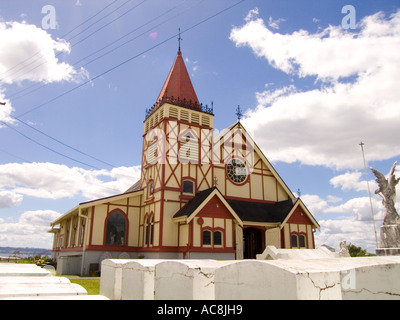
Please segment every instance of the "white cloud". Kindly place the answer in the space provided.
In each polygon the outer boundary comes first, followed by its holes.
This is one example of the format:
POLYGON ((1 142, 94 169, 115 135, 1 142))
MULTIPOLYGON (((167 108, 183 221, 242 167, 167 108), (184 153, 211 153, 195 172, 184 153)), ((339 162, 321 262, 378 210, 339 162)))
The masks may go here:
POLYGON ((50 229, 50 223, 59 217, 60 213, 50 210, 37 210, 35 211, 27 211, 22 214, 17 222, 6 223, 4 219, 0 219, 0 246, 27 247, 41 247, 48 248, 50 247, 53 235, 46 232, 50 229))
POLYGON ((8 191, 0 191, 0 209, 3 208, 11 208, 11 207, 20 205, 23 199, 23 196, 14 192, 8 191))
POLYGON ((306 194, 301 196, 301 198, 304 203, 313 215, 319 215, 323 213, 329 206, 328 202, 317 195, 310 195, 306 194))
MULTIPOLYGON (((16 122, 11 118, 11 114, 13 111, 13 107, 12 109, 11 101, 5 97, 5 96, 1 90, 1 86, 0 88, 0 101, 1 103, 5 103, 5 105, 1 104, 0 107, 0 121, 11 124, 16 122)), ((0 124, 0 128, 4 126, 1 122, 0 124)))
MULTIPOLYGON (((28 196, 43 199, 52 199, 71 198, 75 196, 82 196, 90 200, 118 194, 124 192, 140 178, 140 166, 114 168, 110 170, 85 170, 81 168, 67 166, 46 162, 48 163, 12 163, 0 165, 0 209, 10 208, 21 204, 24 197, 28 196)), ((25 211, 16 222, 6 222, 5 219, 0 219, 0 246, 14 246, 51 247, 52 235, 48 233, 50 223, 56 219, 61 214, 51 210, 25 211)))
POLYGON ((62 81, 79 81, 87 77, 87 71, 84 69, 77 70, 72 66, 64 62, 60 62, 56 56, 57 52, 70 52, 70 45, 66 41, 61 39, 53 40, 50 34, 44 30, 33 25, 16 22, 0 22, 0 81, 9 84, 28 80, 38 82, 48 83, 62 81))
POLYGON ((282 22, 286 21, 286 19, 280 18, 279 18, 275 20, 271 17, 269 17, 269 21, 268 25, 272 28, 275 29, 279 29, 279 24, 282 22))
MULTIPOLYGON (((364 249, 371 253, 375 253, 376 243, 373 225, 372 225, 371 221, 361 221, 350 218, 344 218, 342 219, 336 219, 320 220, 319 223, 321 227, 321 231, 315 235, 316 246, 318 247, 324 244, 328 245, 336 249, 337 253, 339 250, 339 243, 344 240, 348 244, 353 244, 364 249)), ((378 244, 379 242, 379 229, 378 232, 378 244)))
MULTIPOLYGON (((344 203, 339 205, 330 207, 325 210, 325 212, 338 213, 346 213, 346 214, 350 212, 355 220, 360 221, 372 221, 372 215, 370 201, 369 197, 357 197, 352 199, 351 199, 344 203)), ((375 198, 371 198, 375 220, 382 222, 384 213, 383 207, 380 201, 375 198)))
POLYGON ((293 77, 316 77, 315 88, 307 91, 292 85, 274 90, 267 90, 256 94, 258 105, 255 109, 247 112, 243 124, 249 128, 254 128, 256 141, 272 161, 282 161, 290 163, 297 161, 311 165, 322 165, 339 169, 348 168, 362 168, 359 143, 365 142, 369 161, 389 159, 399 154, 398 128, 400 92, 397 87, 400 82, 400 61, 396 53, 400 51, 400 11, 386 19, 381 12, 360 20, 360 31, 351 33, 344 30, 339 26, 331 26, 317 33, 299 30, 289 34, 279 34, 268 29, 262 19, 257 16, 258 11, 248 15, 245 26, 232 28, 230 39, 238 46, 249 46, 257 56, 265 58, 269 64, 293 77))
MULTIPOLYGON (((330 179, 330 183, 336 188, 341 188, 341 190, 346 191, 352 190, 359 191, 368 191, 368 186, 365 180, 365 174, 359 171, 355 171, 353 172, 347 172, 343 174, 334 177, 330 179)), ((371 191, 376 189, 376 182, 372 180, 368 182, 370 186, 371 191)))
POLYGON ((0 175, 2 178, 0 184, 0 205, 4 200, 4 205, 15 205, 20 203, 22 196, 28 196, 45 199, 54 199, 69 198, 80 195, 88 199, 94 199, 117 194, 124 192, 140 178, 140 166, 114 168, 110 171, 106 170, 85 170, 80 168, 50 163, 11 163, 0 165, 0 175))

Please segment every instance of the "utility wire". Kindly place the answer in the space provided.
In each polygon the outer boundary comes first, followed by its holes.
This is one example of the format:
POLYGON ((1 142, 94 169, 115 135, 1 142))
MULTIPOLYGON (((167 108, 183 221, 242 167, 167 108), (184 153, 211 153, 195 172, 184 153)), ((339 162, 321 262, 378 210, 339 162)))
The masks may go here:
MULTIPOLYGON (((172 36, 142 52, 128 59, 79 85, 71 89, 36 107, 31 109, 24 113, 16 117, 11 117, 14 119, 36 131, 61 144, 77 152, 109 166, 116 168, 118 168, 114 165, 106 162, 98 158, 94 157, 71 146, 45 133, 21 120, 20 117, 29 113, 49 103, 58 99, 96 79, 120 67, 136 58, 153 49, 175 38, 178 34, 172 36)), ((1 122, 9 128, 15 131, 27 139, 41 146, 46 149, 71 160, 98 170, 101 170, 96 167, 73 158, 66 155, 46 146, 43 144, 33 139, 14 128, 2 121, 1 122)), ((241 0, 233 5, 224 9, 209 17, 186 29, 181 32, 182 34, 198 26, 241 3, 246 0, 241 0)))
MULTIPOLYGON (((73 44, 70 46, 73 47, 78 44, 87 39, 101 30, 117 20, 121 18, 134 9, 135 9, 148 0, 144 0, 137 5, 131 8, 108 23, 97 29, 84 38, 73 44)), ((15 79, 17 80, 21 78, 25 75, 41 66, 46 63, 48 62, 46 61, 40 63, 32 68, 26 71, 15 79)), ((59 51, 59 53, 54 56, 57 57, 63 53, 59 51)), ((21 71, 25 69, 25 67, 21 67, 23 68, 18 71, 21 71)), ((128 2, 133 0, 128 0, 128 1, 123 4, 123 5, 128 2)), ((40 56, 38 59, 34 61, 34 62, 41 58, 40 56)), ((47 53, 50 52, 49 50, 47 53)), ((15 73, 11 74, 14 75, 15 73)))
MULTIPOLYGON (((113 45, 124 38, 147 25, 153 22, 172 11, 185 2, 185 0, 173 8, 169 9, 163 13, 140 26, 134 29, 103 47, 93 52, 77 61, 72 64, 75 68, 81 62, 100 52, 113 45)), ((193 7, 188 8, 172 17, 165 20, 153 26, 149 29, 117 46, 97 57, 80 66, 85 67, 95 61, 109 54, 133 41, 146 34, 155 28, 160 26, 180 15, 193 7)), ((9 96, 10 98, 14 98, 14 100, 21 98, 30 94, 48 85, 48 83, 43 84, 40 86, 21 95, 24 92, 30 89, 39 85, 39 83, 34 83, 34 84, 15 93, 9 96)))
MULTIPOLYGON (((66 36, 74 31, 98 15, 109 7, 118 1, 119 0, 116 0, 111 3, 99 11, 94 15, 87 19, 83 22, 62 36, 61 38, 65 38, 66 36)), ((0 76, 1 76, 21 65, 33 58, 44 51, 46 49, 43 49, 38 51, 34 54, 28 58, 23 61, 18 63, 12 67, 5 71, 0 74, 0 76)), ((103 19, 109 15, 109 14, 101 18, 103 19)), ((51 52, 48 50, 45 53, 51 52)), ((83 31, 79 33, 78 34, 78 35, 83 32, 83 31)), ((26 66, 22 66, 23 69, 26 66)), ((20 70, 22 69, 18 69, 17 72, 20 70)), ((98 22, 99 20, 95 21, 98 22)), ((127 1, 128 2, 132 0, 127 1)), ((16 73, 11 74, 12 75, 16 73)))
MULTIPOLYGON (((113 71, 135 59, 152 50, 160 46, 177 37, 179 33, 177 33, 172 36, 133 56, 120 63, 97 75, 70 89, 62 93, 47 101, 36 106, 17 116, 16 118, 19 118, 41 108, 46 105, 57 100, 66 95, 80 88, 113 71)), ((181 30, 181 34, 183 34, 214 18, 219 15, 231 9, 236 6, 245 1, 246 0, 240 0, 240 1, 218 12, 182 31, 181 30)))
POLYGON ((39 142, 24 134, 15 128, 6 123, 7 122, 0 121, 0 123, 1 123, 6 126, 10 129, 16 132, 25 138, 36 144, 37 144, 48 150, 66 158, 84 165, 95 169, 97 170, 101 170, 101 169, 92 165, 85 163, 81 161, 68 156, 53 149, 39 142))
MULTIPOLYGON (((43 165, 43 163, 33 162, 30 161, 20 157, 5 150, 0 148, 0 152, 2 152, 18 159, 28 164, 32 164, 33 165, 47 170, 55 173, 59 174, 59 171, 54 170, 50 168, 47 166, 43 165)), ((108 182, 103 182, 103 184, 92 182, 90 179, 86 179, 85 183, 89 185, 90 185, 98 187, 105 189, 108 189, 111 193, 111 191, 115 193, 116 191, 116 189, 115 188, 111 188, 105 185, 104 184, 108 182)), ((117 177, 114 179, 118 179, 117 177)))

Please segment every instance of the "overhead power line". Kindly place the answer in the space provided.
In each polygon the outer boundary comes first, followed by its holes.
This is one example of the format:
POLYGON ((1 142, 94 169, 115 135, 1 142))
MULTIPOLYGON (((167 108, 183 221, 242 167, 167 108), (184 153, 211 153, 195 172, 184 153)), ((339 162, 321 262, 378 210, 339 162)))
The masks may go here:
POLYGON ((15 128, 6 123, 7 122, 0 121, 0 123, 1 123, 6 126, 10 129, 16 132, 25 138, 36 144, 37 144, 44 148, 61 156, 69 159, 76 162, 95 169, 98 170, 102 170, 99 168, 81 161, 73 158, 55 150, 37 141, 21 132, 15 128))
MULTIPOLYGON (((135 32, 164 16, 186 2, 183 0, 182 2, 175 6, 167 10, 161 14, 138 27, 135 28, 117 39, 98 49, 84 57, 73 63, 72 66, 77 67, 79 63, 112 46, 121 40, 125 38, 135 32)), ((127 40, 121 44, 90 60, 80 66, 81 67, 85 67, 94 62, 102 58, 111 53, 112 53, 142 36, 147 34, 153 29, 158 27, 175 18, 193 7, 193 6, 189 8, 184 10, 165 20, 164 20, 148 29, 136 36, 127 40)), ((42 84, 38 83, 34 83, 34 84, 14 93, 8 97, 16 100, 37 91, 44 87, 45 87, 49 84, 47 83, 42 84), (26 91, 29 91, 23 94, 21 94, 26 91)))
MULTIPOLYGON (((82 42, 98 32, 112 23, 121 18, 147 1, 148 0, 144 0, 128 10, 114 19, 110 22, 102 26, 94 31, 84 38, 73 44, 70 46, 73 47, 82 42)), ((15 79, 17 80, 22 78, 22 77, 38 68, 44 64, 48 61, 44 61, 34 66, 28 70, 25 70, 27 66, 21 66, 23 67, 10 75, 9 76, 13 75, 19 72, 20 71, 26 71, 15 79)), ((44 56, 42 56, 29 64, 33 64, 35 62, 39 59, 43 57, 44 56)), ((54 56, 57 57, 63 53, 59 51, 59 53, 54 56)), ((89 25, 89 27, 79 33, 78 34, 78 35, 82 33, 90 27, 89 25)), ((131 1, 133 0, 127 0, 123 5, 131 1)), ((122 5, 115 10, 113 12, 119 9, 122 5)), ((48 53, 54 49, 50 49, 52 50, 45 52, 48 53)), ((95 22, 97 22, 103 19, 104 17, 99 20, 95 22)), ((68 42, 71 39, 67 39, 68 42)), ((77 35, 73 37, 73 38, 77 36, 77 35)))
MULTIPOLYGON (((62 36, 60 38, 64 38, 71 33, 97 16, 102 12, 118 1, 119 0, 116 0, 106 6, 95 14, 81 23, 77 26, 72 29, 62 36)), ((44 51, 46 50, 44 49, 38 51, 28 58, 18 63, 4 72, 0 73, 0 77, 1 76, 9 72, 19 66, 24 64, 26 62, 40 54, 44 52, 44 54, 51 52, 47 49, 45 53, 44 51)), ((107 15, 102 18, 103 19, 109 15, 107 15)), ((22 66, 23 69, 26 66, 22 66)), ((132 0, 128 0, 127 2, 131 1, 132 0)), ((17 71, 21 70, 22 69, 18 69, 17 71)), ((81 32, 77 34, 79 35, 81 32)), ((95 21, 98 22, 99 20, 95 21)), ((34 60, 37 61, 37 60, 38 59, 34 60)), ((12 75, 16 73, 11 74, 12 75)))
MULTIPOLYGON (((57 96, 46 102, 39 105, 16 117, 11 117, 14 119, 34 130, 59 143, 66 147, 92 159, 117 169, 115 165, 111 164, 77 149, 45 133, 36 128, 21 120, 20 117, 40 108, 70 93, 92 81, 93 81, 114 70, 139 57, 145 53, 150 51, 159 46, 173 39, 175 39, 178 34, 174 34, 174 35, 130 58, 109 69, 77 86, 57 96)), ((41 146, 46 149, 66 158, 84 165, 95 169, 100 170, 100 169, 94 166, 71 157, 55 150, 41 143, 26 135, 4 122, 0 121, 2 123, 22 136, 31 141, 41 146)), ((233 5, 226 8, 218 12, 182 31, 180 34, 187 32, 196 27, 225 12, 241 3, 246 0, 241 0, 233 5)))
MULTIPOLYGON (((95 76, 72 88, 54 97, 49 100, 38 105, 32 108, 17 116, 16 118, 19 118, 39 109, 48 104, 57 100, 82 87, 115 70, 137 58, 150 51, 164 44, 177 37, 179 33, 175 33, 174 35, 133 56, 112 67, 105 71, 95 76)), ((240 0, 234 4, 206 18, 186 29, 180 32, 183 34, 214 18, 219 15, 231 9, 236 6, 245 1, 246 0, 240 0)))

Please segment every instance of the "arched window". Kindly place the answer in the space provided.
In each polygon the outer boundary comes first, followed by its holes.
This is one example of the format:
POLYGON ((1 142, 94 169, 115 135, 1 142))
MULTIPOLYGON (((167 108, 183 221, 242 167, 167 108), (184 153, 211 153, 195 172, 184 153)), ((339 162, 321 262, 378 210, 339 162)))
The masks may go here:
POLYGON ((214 245, 222 245, 222 232, 220 231, 214 231, 214 245))
POLYGON ((213 232, 213 229, 209 230, 210 229, 204 229, 202 232, 202 244, 206 246, 222 246, 223 244, 223 231, 219 230, 214 230, 213 232))
POLYGON ((149 218, 147 217, 146 216, 144 225, 145 229, 145 235, 144 244, 146 245, 148 244, 149 228, 149 218))
POLYGON ((154 231, 154 216, 151 216, 150 219, 150 223, 149 221, 150 226, 149 243, 151 245, 153 245, 154 231))
POLYGON ((203 245, 211 245, 211 231, 209 230, 204 230, 202 233, 202 241, 203 245))
POLYGON ((300 236, 299 234, 299 244, 300 248, 306 248, 306 239, 305 235, 301 234, 300 236))
POLYGON ((306 246, 307 240, 306 235, 303 233, 297 233, 297 232, 291 234, 291 247, 294 248, 307 248, 307 244, 306 246))
POLYGON ((127 222, 123 213, 119 211, 114 211, 108 218, 106 226, 106 245, 126 245, 126 226, 127 222))
POLYGON ((298 246, 298 236, 296 234, 292 234, 291 237, 291 242, 292 248, 297 248, 298 246))
POLYGON ((154 215, 152 215, 145 218, 145 235, 144 244, 147 245, 153 245, 154 233, 154 215))

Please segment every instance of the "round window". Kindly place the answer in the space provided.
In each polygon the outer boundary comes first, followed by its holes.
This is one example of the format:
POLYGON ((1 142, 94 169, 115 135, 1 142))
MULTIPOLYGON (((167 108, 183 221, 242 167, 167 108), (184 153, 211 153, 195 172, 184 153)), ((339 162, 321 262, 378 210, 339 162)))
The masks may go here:
POLYGON ((233 159, 227 164, 226 171, 227 169, 227 174, 229 178, 232 182, 237 183, 239 184, 244 182, 246 180, 247 176, 247 169, 245 165, 241 160, 237 159, 233 159))

